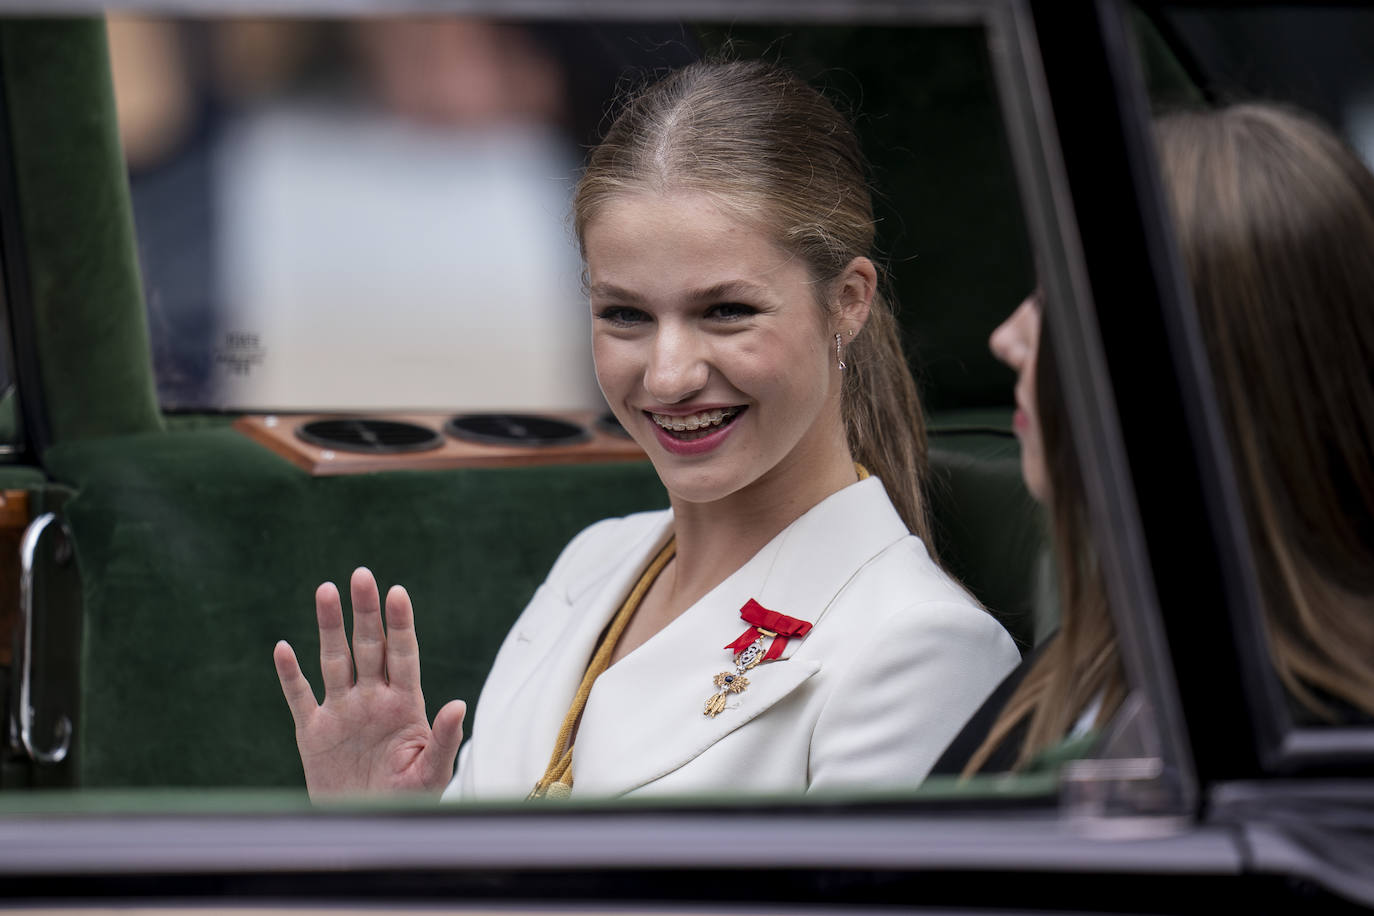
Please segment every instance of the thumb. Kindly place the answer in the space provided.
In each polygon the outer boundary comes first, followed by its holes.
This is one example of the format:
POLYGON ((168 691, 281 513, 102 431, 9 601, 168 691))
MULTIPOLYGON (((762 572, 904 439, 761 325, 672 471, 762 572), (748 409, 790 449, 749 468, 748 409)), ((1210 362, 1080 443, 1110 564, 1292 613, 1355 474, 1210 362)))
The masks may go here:
POLYGON ((458 750, 463 738, 463 725, 466 713, 466 703, 461 700, 454 700, 444 705, 435 716, 432 728, 432 744, 427 755, 429 759, 428 764, 436 781, 442 779, 446 782, 452 778, 458 750))

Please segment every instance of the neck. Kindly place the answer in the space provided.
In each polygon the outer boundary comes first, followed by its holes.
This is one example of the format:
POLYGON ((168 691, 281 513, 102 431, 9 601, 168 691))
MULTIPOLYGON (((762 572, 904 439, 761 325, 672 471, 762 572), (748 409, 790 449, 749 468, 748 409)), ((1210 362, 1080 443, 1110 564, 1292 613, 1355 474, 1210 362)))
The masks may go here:
POLYGON ((710 503, 691 503, 670 495, 677 546, 669 604, 681 613, 733 573, 791 523, 827 497, 859 479, 847 447, 842 438, 830 445, 826 459, 820 463, 793 456, 768 471, 764 476, 729 496, 710 503))

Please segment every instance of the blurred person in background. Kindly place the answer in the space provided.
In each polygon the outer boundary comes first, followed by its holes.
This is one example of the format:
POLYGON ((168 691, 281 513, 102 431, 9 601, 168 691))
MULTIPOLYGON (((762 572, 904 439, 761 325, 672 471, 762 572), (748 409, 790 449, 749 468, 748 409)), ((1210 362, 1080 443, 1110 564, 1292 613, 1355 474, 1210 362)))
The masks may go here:
MULTIPOLYGON (((582 311, 578 256, 563 220, 588 123, 600 119, 611 87, 633 60, 632 41, 609 26, 527 26, 453 16, 354 21, 242 20, 183 22, 115 18, 110 23, 112 61, 139 232, 160 393, 164 407, 214 409, 569 408, 601 405, 583 343, 589 331, 582 311), (522 328, 518 348, 496 331, 522 328)), ((691 56, 689 45, 667 43, 657 57, 691 56)), ((656 55, 638 53, 641 66, 656 55)))

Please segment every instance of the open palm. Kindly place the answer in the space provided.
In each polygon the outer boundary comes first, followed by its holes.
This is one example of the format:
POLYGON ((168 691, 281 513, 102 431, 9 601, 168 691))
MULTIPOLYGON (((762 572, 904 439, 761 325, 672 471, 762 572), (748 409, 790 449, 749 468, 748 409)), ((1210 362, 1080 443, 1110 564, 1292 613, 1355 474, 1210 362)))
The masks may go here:
POLYGON ((418 648, 410 599, 402 586, 391 587, 386 598, 386 624, 384 629, 378 589, 371 572, 361 567, 353 572, 350 584, 353 624, 352 652, 346 635, 339 592, 332 583, 321 584, 316 593, 316 612, 320 635, 320 659, 325 692, 324 702, 318 704, 293 650, 284 640, 273 649, 276 670, 295 723, 297 741, 311 798, 366 793, 407 792, 439 793, 450 779, 462 734, 466 705, 457 699, 443 706, 430 727, 421 690, 418 648))

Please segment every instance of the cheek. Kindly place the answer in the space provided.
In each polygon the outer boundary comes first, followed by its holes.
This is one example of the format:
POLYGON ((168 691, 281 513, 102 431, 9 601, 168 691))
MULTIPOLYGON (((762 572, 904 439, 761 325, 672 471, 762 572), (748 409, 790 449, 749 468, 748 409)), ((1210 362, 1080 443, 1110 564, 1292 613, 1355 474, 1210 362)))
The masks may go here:
POLYGON ((1027 411, 1028 428, 1020 435, 1023 476, 1028 489, 1033 497, 1039 502, 1046 503, 1048 487, 1048 469, 1045 457, 1043 439, 1038 415, 1033 408, 1027 411))
POLYGON ((623 387, 635 374, 633 352, 626 342, 604 337, 593 338, 592 353, 596 376, 603 391, 609 396, 611 391, 623 387))
POLYGON ((776 399, 778 408, 805 412, 814 400, 823 398, 828 391, 828 375, 830 352, 822 343, 809 336, 803 339, 774 335, 763 338, 750 335, 748 341, 743 334, 738 344, 730 343, 717 350, 716 365, 723 370, 733 386, 760 399, 776 399))

